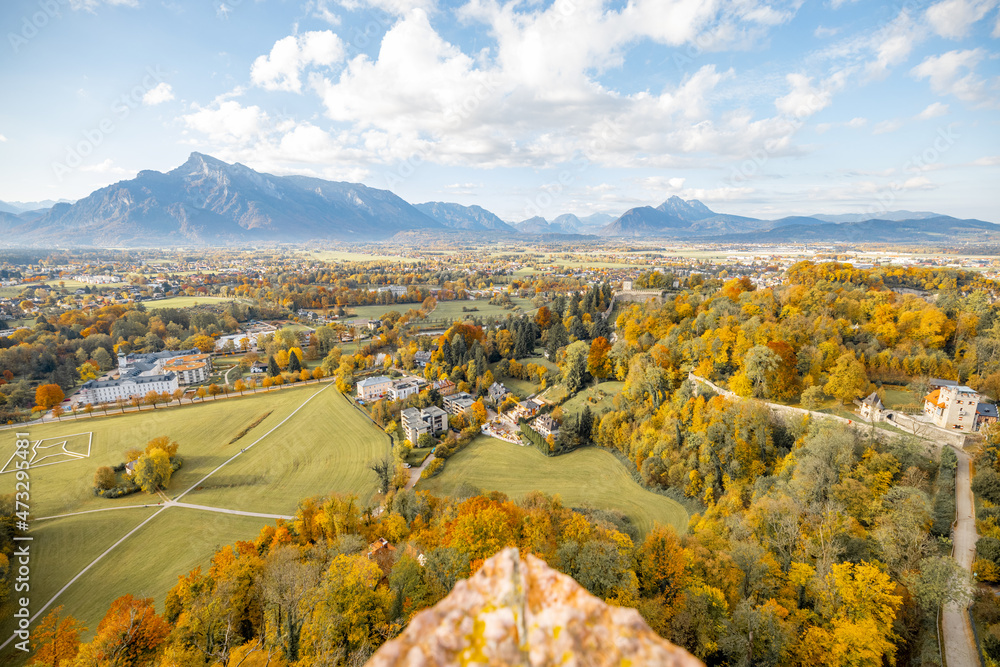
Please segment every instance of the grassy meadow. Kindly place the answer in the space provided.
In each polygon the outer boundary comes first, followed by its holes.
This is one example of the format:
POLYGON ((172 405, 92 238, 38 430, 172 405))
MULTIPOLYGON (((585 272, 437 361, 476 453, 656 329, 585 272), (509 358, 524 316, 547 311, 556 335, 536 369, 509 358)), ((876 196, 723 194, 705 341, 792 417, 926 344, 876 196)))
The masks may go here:
POLYGON ((448 460, 444 472, 432 479, 420 481, 417 488, 441 495, 452 494, 459 485, 466 482, 485 490, 498 490, 517 500, 535 489, 551 495, 560 494, 565 505, 573 507, 590 506, 597 508, 621 511, 644 533, 652 529, 654 522, 673 525, 680 534, 686 531, 688 516, 684 508, 674 500, 648 491, 634 481, 625 467, 613 454, 600 448, 589 447, 556 457, 546 457, 532 447, 524 447, 482 435, 448 460))

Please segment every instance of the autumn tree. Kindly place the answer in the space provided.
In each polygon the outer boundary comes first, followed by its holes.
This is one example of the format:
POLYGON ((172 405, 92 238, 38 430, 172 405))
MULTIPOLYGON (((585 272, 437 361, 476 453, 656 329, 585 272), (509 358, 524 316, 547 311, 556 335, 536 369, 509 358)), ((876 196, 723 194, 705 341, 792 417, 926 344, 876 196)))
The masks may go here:
POLYGON ((217 396, 223 392, 222 388, 218 384, 212 383, 208 388, 208 392, 213 398, 213 400, 217 400, 217 396))
POLYGON ((105 466, 101 466, 96 470, 94 478, 94 487, 100 489, 109 489, 115 486, 117 481, 115 472, 111 467, 105 466))
POLYGON ((42 619, 32 632, 31 645, 35 652, 28 664, 32 666, 58 667, 71 665, 79 652, 80 644, 80 634, 87 630, 72 616, 61 617, 63 606, 58 606, 42 619))
POLYGON ((155 493, 159 488, 168 484, 172 473, 170 458, 166 451, 162 449, 154 449, 151 453, 140 456, 136 461, 133 471, 133 478, 136 484, 145 492, 151 494, 155 493))
POLYGON ((825 393, 846 403, 862 396, 869 383, 865 368, 851 352, 847 352, 839 357, 836 365, 831 372, 829 379, 824 388, 825 393))
POLYGON ((38 386, 35 393, 35 400, 36 404, 46 410, 48 410, 61 403, 65 397, 63 390, 56 384, 46 384, 38 386))
POLYGON ((607 378, 613 373, 608 355, 612 348, 608 340, 603 337, 597 337, 592 341, 587 359, 587 365, 586 370, 594 377, 600 380, 607 378))
POLYGON ((150 664, 153 658, 169 633, 169 626, 163 618, 156 614, 153 598, 136 599, 131 595, 125 595, 113 601, 107 613, 99 624, 94 639, 81 647, 75 665, 82 667, 96 667, 101 666, 130 667, 150 664))

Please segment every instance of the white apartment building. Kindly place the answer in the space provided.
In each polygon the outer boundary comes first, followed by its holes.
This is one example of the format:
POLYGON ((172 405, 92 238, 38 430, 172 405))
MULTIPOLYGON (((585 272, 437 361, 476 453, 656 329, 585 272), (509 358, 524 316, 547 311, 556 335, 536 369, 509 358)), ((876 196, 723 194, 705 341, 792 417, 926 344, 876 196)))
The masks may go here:
POLYGON ((942 428, 970 432, 975 429, 977 408, 980 398, 979 394, 968 386, 960 385, 940 386, 940 387, 925 397, 924 414, 931 418, 934 424, 942 428))
POLYGON ((78 395, 78 402, 84 404, 98 405, 102 403, 115 403, 119 398, 128 400, 135 396, 143 397, 150 391, 169 394, 178 389, 177 375, 171 373, 159 375, 133 375, 123 378, 102 381, 96 380, 90 380, 83 384, 78 395))

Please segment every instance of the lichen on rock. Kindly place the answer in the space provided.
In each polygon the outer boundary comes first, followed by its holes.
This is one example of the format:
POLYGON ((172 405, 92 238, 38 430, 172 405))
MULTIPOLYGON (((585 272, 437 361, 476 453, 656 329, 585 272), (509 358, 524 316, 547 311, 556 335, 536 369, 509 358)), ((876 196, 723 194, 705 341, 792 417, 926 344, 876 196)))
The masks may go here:
POLYGON ((450 594, 433 607, 417 614, 400 636, 381 647, 369 661, 368 667, 422 667, 481 666, 528 667, 559 665, 570 667, 640 666, 659 667, 701 667, 701 663, 684 650, 657 636, 634 609, 612 607, 589 593, 573 579, 550 568, 546 563, 530 555, 523 561, 513 547, 488 559, 474 576, 458 583, 450 594))

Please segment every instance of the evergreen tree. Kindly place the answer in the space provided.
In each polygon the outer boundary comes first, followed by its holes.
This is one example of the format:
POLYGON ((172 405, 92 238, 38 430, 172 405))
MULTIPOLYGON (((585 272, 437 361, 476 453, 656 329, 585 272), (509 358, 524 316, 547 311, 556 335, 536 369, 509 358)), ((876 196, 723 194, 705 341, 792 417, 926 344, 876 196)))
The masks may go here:
POLYGON ((281 371, 273 355, 268 357, 268 376, 273 377, 280 375, 281 371))
POLYGON ((302 367, 297 355, 293 352, 289 354, 289 359, 288 370, 291 372, 297 373, 301 371, 302 367))

